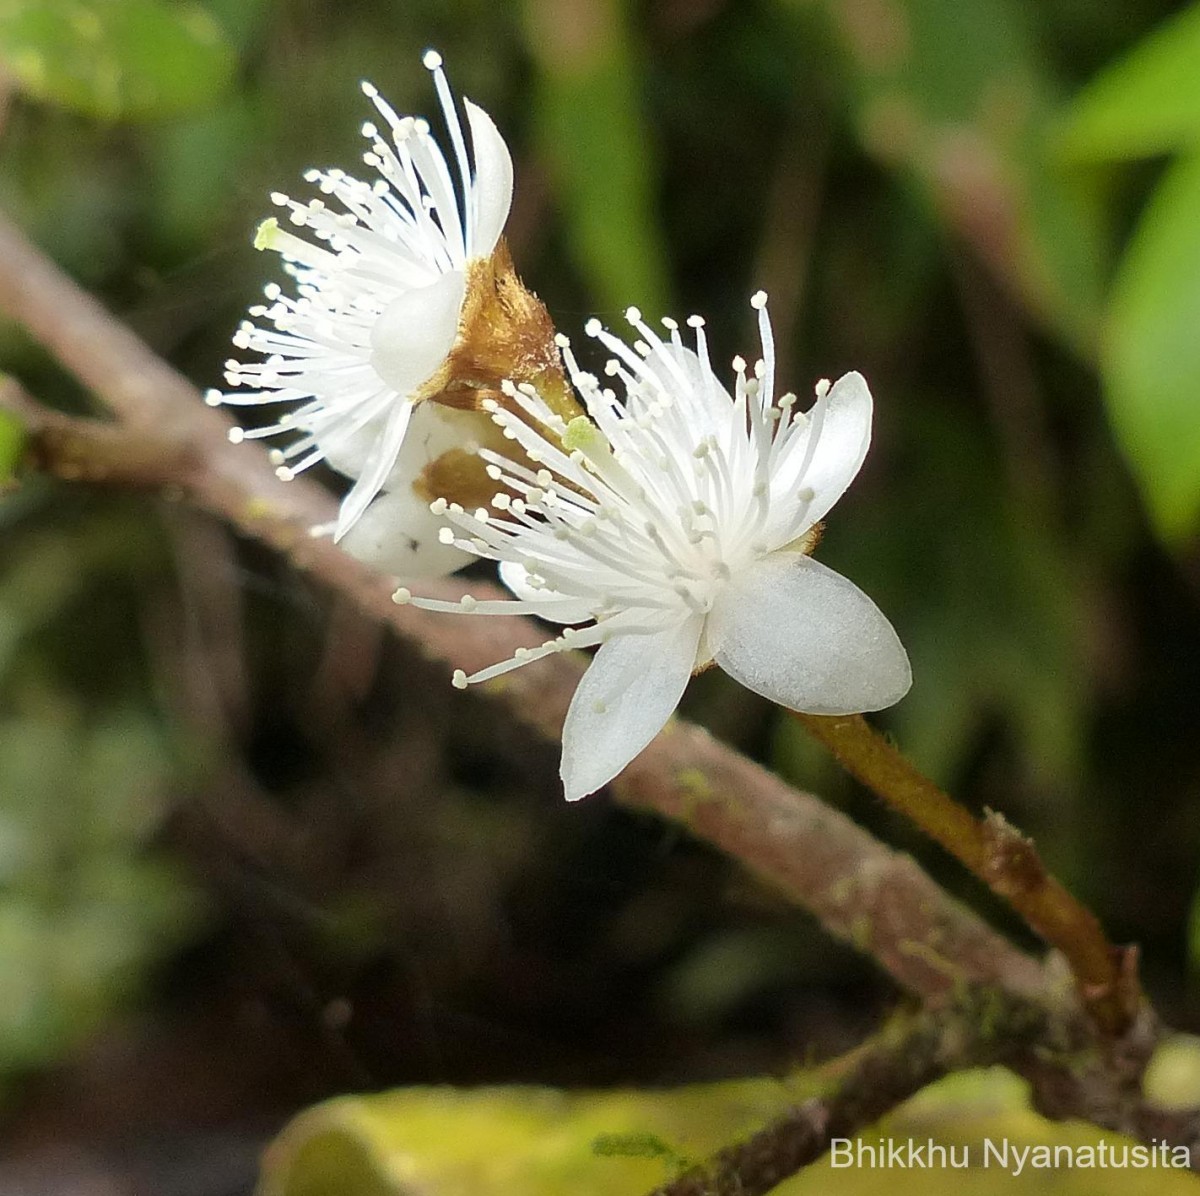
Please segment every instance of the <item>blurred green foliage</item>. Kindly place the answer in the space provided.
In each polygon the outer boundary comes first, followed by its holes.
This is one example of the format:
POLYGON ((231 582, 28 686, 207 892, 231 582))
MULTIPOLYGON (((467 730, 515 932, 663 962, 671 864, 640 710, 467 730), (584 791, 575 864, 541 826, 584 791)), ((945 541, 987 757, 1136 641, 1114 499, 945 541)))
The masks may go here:
POLYGON ((167 3, 163 0, 5 0, 0 6, 0 58, 18 86, 33 99, 48 101, 89 116, 106 120, 160 117, 185 109, 206 106, 228 83, 233 65, 232 53, 221 28, 207 9, 198 4, 167 3))
POLYGON ((0 1094, 14 1075, 54 1062, 87 1041, 97 1026, 140 994, 154 967, 194 934, 204 905, 179 860, 155 846, 180 767, 174 735, 149 711, 144 685, 122 674, 101 651, 118 610, 96 610, 98 589, 117 576, 117 592, 146 569, 148 544, 121 522, 90 520, 49 534, 23 535, 0 523, 6 547, 0 581, 0 736, 0 1094))
POLYGON ((638 83, 641 70, 631 42, 624 5, 617 0, 581 3, 577 0, 529 0, 525 5, 528 47, 539 72, 534 115, 539 150, 555 177, 565 219, 569 222, 571 251, 588 278, 595 303, 615 311, 632 304, 660 312, 669 310, 667 264, 654 213, 653 136, 640 102, 638 83))
POLYGON ((85 1042, 99 1023, 141 990, 149 965, 188 938, 200 909, 175 861, 144 849, 158 829, 163 815, 164 744, 161 732, 140 713, 113 711, 96 727, 74 718, 11 717, 0 724, 0 933, 0 1077, 50 1063, 85 1042))
POLYGON ((1072 162, 1099 163, 1178 153, 1183 156, 1165 174, 1146 207, 1113 284, 1108 319, 1109 332, 1102 360, 1110 417, 1160 532, 1170 544, 1189 544, 1200 524, 1200 403, 1195 382, 1200 375, 1200 350, 1195 333, 1200 317, 1200 226, 1195 218, 1200 197, 1200 72, 1195 68, 1200 50, 1200 5, 1193 4, 1164 24, 1094 79, 1076 100, 1059 133, 1062 153, 1072 162))
POLYGON ((970 242, 1040 319, 1045 319, 1066 342, 1086 352, 1094 345, 1106 255, 1101 213, 1088 194, 1056 167, 1047 151, 1046 126, 1061 90, 1036 39, 1026 10, 1008 0, 912 0, 873 7, 833 2, 824 4, 841 54, 856 133, 865 150, 911 183, 934 218, 970 242))
MULTIPOLYGON (((0 0, 0 62, 10 89, 0 141, 0 207, 201 386, 217 385, 232 330, 267 278, 250 241, 275 189, 301 194, 306 166, 360 167, 361 78, 371 78, 400 111, 436 112, 420 51, 440 48, 453 86, 491 112, 515 151, 518 188, 509 232, 518 266, 571 335, 591 313, 706 314, 719 357, 751 348, 750 292, 770 288, 782 374, 802 394, 816 378, 860 367, 877 395, 875 446, 818 552, 875 597, 911 648, 913 693, 883 721, 920 763, 974 806, 1000 806, 1098 908, 1118 938, 1142 940, 1152 989, 1179 1021, 1198 1024, 1182 971, 1200 835, 1200 765, 1195 748, 1197 512, 1200 507, 1200 72, 1194 70, 1200 7, 1170 17, 1169 0, 1098 6, 1074 0, 528 0, 509 6, 478 0, 207 0, 0 0)), ((8 493, 4 466, 20 451, 15 429, 0 426, 0 1078, 70 1053, 184 941, 208 945, 206 982, 286 987, 264 962, 283 954, 318 1050, 342 1051, 323 1002, 358 993, 374 1012, 345 1030, 385 1083, 494 1072, 592 1078, 602 1066, 684 1077, 769 1067, 815 1026, 839 1041, 875 1010, 882 988, 857 963, 661 828, 609 813, 602 801, 563 812, 555 802, 554 759, 458 698, 295 577, 212 528, 188 530, 167 502, 31 481, 8 493), (231 966, 220 936, 251 943, 231 966)), ((800 730, 713 673, 692 685, 687 713, 881 831, 921 850, 811 750, 800 730)), ((14 329, 0 326, 0 364, 39 397, 77 410, 90 400, 14 329)), ((304 1097, 363 1079, 313 1080, 304 1097)))

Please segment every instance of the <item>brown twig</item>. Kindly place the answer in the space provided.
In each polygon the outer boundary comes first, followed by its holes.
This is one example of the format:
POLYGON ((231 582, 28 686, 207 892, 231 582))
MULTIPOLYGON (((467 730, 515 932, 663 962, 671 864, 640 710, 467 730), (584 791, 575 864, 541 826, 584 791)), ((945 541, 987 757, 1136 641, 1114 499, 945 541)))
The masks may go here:
POLYGON ((121 426, 72 416, 50 409, 32 399, 13 378, 1 378, 0 383, 0 406, 20 418, 26 433, 25 464, 41 472, 69 481, 116 485, 125 488, 158 490, 183 483, 193 472, 197 463, 193 454, 178 445, 151 434, 133 433, 121 426))
POLYGON ((821 1068, 817 1079, 825 1091, 792 1109, 744 1141, 724 1149, 652 1192, 649 1196, 762 1196, 806 1165, 821 1157, 836 1140, 850 1138, 929 1084, 954 1070, 991 1063, 1016 1054, 1034 1041, 1044 1019, 1039 1009, 1015 1004, 1002 1010, 993 1002, 985 1008, 970 1003, 934 1014, 927 1011, 898 1015, 857 1049, 821 1068))
POLYGON ((1033 843, 995 813, 981 821, 938 788, 860 716, 828 717, 800 714, 795 716, 828 748, 849 772, 934 839, 1012 906, 1039 935, 1063 954, 1075 975, 1084 1004, 1106 1034, 1119 1035, 1132 1023, 1141 1001, 1133 954, 1111 946, 1094 914, 1069 893, 1046 869, 1033 843))

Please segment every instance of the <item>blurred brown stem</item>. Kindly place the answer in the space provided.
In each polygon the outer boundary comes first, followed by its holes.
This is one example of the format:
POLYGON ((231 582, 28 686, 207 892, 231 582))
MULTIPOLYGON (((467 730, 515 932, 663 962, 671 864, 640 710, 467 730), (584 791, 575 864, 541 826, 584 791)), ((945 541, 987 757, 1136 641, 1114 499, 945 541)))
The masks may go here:
POLYGON ((1048 872, 1033 843, 996 813, 980 820, 936 786, 859 715, 836 718, 797 713, 796 718, 825 745, 850 773, 947 850, 1018 912, 1035 932, 1064 955, 1075 974, 1083 1003, 1106 1034, 1119 1035, 1131 1024, 1141 1001, 1131 954, 1110 945, 1097 918, 1048 872))

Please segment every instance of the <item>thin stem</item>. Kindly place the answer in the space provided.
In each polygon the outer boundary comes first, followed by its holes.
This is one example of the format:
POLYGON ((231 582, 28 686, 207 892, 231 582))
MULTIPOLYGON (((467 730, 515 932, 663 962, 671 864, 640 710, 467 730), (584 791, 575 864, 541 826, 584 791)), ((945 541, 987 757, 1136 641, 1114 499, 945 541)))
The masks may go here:
POLYGON ((730 1145, 656 1189, 650 1196, 761 1196, 825 1154, 834 1140, 851 1138, 926 1086, 953 1071, 999 1062, 1019 1054, 1038 1039, 1044 1027, 1044 1010, 992 996, 968 1000, 936 1015, 927 1010, 900 1013, 852 1051, 823 1065, 817 1072, 818 1094, 790 1109, 745 1140, 730 1145))
POLYGON ((981 821, 941 790, 860 716, 838 717, 795 715, 855 777, 946 849, 1015 909, 1035 932, 1064 955, 1075 974, 1082 1000, 1101 1029, 1116 1036, 1124 1031, 1133 1019, 1141 999, 1130 953, 1110 945, 1097 918, 1049 873, 1031 841, 994 812, 981 821))

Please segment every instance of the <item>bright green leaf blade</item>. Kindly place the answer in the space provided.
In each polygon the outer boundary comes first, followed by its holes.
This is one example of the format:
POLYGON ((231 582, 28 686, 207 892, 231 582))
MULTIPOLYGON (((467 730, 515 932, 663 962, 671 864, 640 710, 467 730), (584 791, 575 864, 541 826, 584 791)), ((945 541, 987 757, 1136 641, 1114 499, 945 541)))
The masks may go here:
POLYGON ((639 108, 636 62, 620 3, 608 0, 570 11, 586 14, 586 39, 563 18, 556 0, 526 0, 529 43, 540 71, 535 114, 541 152, 549 165, 577 260, 600 308, 621 310, 634 303, 656 317, 670 310, 664 247, 654 211, 649 132, 639 108))
POLYGON ((0 409, 0 495, 16 484, 16 475, 18 467, 23 457, 26 443, 26 434, 23 424, 13 415, 0 409))
POLYGON ((1182 160, 1170 169, 1149 203, 1114 282, 1104 364, 1107 401, 1111 422, 1160 534, 1168 543, 1178 543, 1196 529, 1200 502, 1200 155, 1182 160))
POLYGON ((221 30, 204 9, 192 3, 167 4, 161 0, 0 0, 0 61, 22 91, 31 97, 97 118, 110 120, 158 117, 205 105, 227 85, 234 58, 221 30))
POLYGON ((1200 145, 1200 2, 1167 21, 1138 43, 1131 52, 1094 78, 1073 103, 1061 131, 1060 147, 1064 155, 1079 162, 1151 156, 1200 145))

